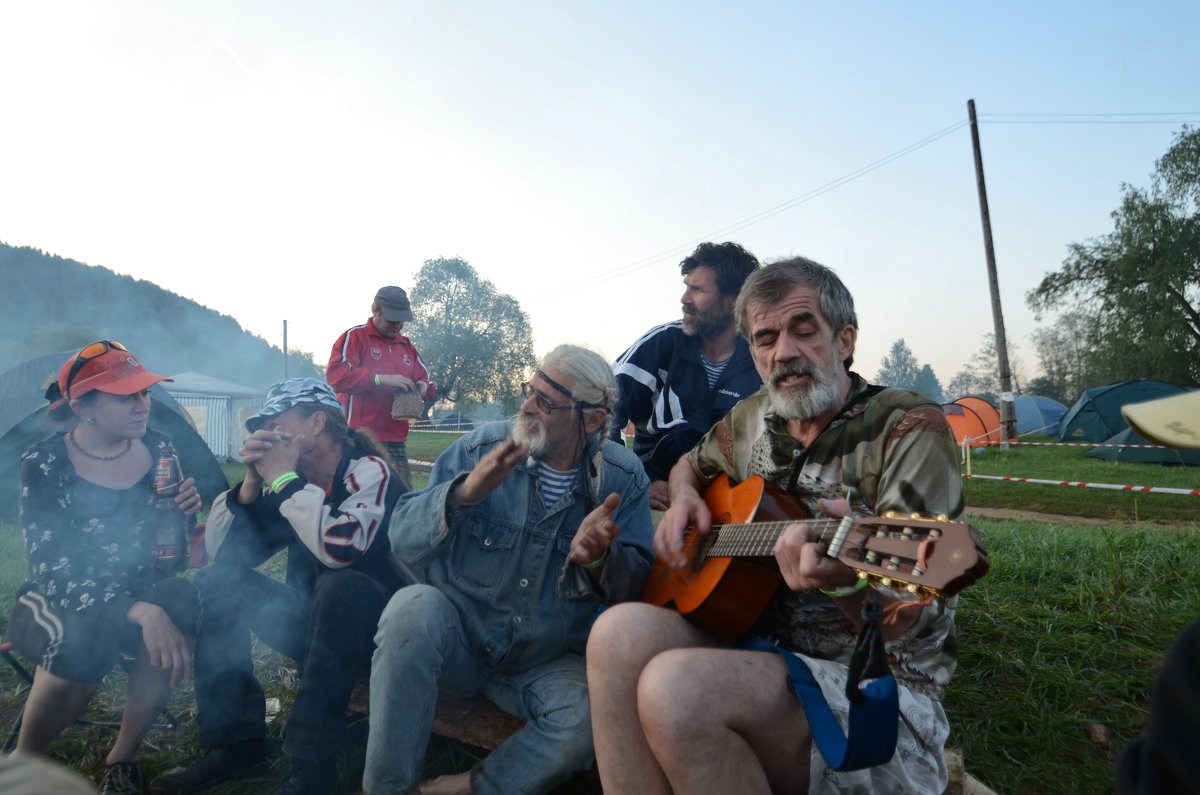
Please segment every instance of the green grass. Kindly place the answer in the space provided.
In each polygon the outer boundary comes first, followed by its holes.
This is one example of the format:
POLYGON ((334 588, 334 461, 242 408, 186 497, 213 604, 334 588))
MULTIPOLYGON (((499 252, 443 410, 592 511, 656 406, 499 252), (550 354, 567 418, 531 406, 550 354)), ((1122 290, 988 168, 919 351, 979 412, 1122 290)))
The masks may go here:
MULTIPOLYGON (((1088 488, 969 479, 964 482, 968 508, 986 507, 1015 509, 1120 522, 1195 523, 1200 513, 1200 496, 1116 491, 1088 488)), ((971 457, 971 474, 1020 477, 1064 481, 1193 489, 1200 489, 1200 467, 1111 462, 1085 456, 1086 448, 1064 448, 1011 446, 1006 453, 997 447, 985 448, 971 457)))
POLYGON ((451 444, 463 434, 452 432, 411 431, 406 442, 406 450, 409 458, 414 460, 432 462, 451 444))
POLYGON ((951 744, 962 747, 968 770, 987 785, 1006 793, 1090 793, 1112 791, 1112 766, 1117 754, 1147 720, 1151 682, 1177 632, 1200 613, 1200 581, 1193 576, 1200 563, 1200 533, 1194 529, 1126 528, 1057 525, 1032 522, 978 520, 993 566, 991 573, 961 596, 958 618, 960 661, 945 703, 952 725, 951 744), (1108 743, 1092 740, 1085 726, 1101 724, 1112 734, 1108 743))

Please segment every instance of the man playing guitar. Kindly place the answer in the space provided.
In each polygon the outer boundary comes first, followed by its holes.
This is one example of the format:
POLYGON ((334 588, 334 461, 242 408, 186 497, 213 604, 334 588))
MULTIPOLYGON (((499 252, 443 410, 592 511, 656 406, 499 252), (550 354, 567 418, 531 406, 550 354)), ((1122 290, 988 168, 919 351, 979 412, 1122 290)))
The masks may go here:
MULTIPOLYGON (((605 793, 852 792, 942 792, 948 780, 943 748, 949 729, 940 699, 955 666, 954 598, 874 586, 891 578, 863 578, 833 554, 815 522, 786 523, 768 551, 784 584, 771 594, 752 632, 776 645, 784 654, 749 650, 685 619, 679 612, 644 603, 624 603, 603 613, 592 632, 587 654, 597 760, 605 793), (887 714, 896 727, 895 753, 855 770, 852 763, 827 761, 815 718, 793 694, 788 672, 803 661, 843 730, 855 713, 845 683, 858 699, 859 660, 854 651, 865 616, 879 617, 883 649, 867 667, 895 679, 898 705, 887 714)), ((701 564, 699 547, 717 533, 709 528, 730 517, 714 517, 701 491, 723 474, 736 484, 758 477, 796 498, 812 517, 896 513, 957 518, 964 510, 956 448, 938 404, 910 391, 871 386, 850 370, 857 334, 853 298, 832 270, 800 257, 761 268, 746 281, 734 312, 766 387, 737 405, 670 471, 670 506, 655 533, 656 577, 687 576, 701 564)), ((975 571, 986 571, 985 557, 975 571)))

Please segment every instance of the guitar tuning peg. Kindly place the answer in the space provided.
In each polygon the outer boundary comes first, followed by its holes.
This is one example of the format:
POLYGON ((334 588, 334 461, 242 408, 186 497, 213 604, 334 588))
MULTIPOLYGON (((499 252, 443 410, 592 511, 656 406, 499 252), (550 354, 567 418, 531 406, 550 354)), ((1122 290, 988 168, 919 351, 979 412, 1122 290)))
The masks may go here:
POLYGON ((886 511, 882 514, 882 518, 889 519, 893 519, 897 517, 897 513, 894 511, 886 511))
POLYGON ((936 517, 936 521, 941 522, 949 522, 949 517, 944 514, 938 514, 936 517))
POLYGON ((919 587, 916 583, 911 583, 906 586, 906 590, 911 593, 915 594, 919 591, 919 587))
POLYGON ((924 517, 920 514, 915 512, 910 514, 909 518, 913 520, 922 520, 924 517))

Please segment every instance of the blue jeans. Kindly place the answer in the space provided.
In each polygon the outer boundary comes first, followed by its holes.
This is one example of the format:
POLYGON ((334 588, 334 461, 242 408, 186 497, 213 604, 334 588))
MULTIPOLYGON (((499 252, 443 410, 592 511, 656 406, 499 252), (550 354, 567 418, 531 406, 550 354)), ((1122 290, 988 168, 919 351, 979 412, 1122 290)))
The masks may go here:
POLYGON ((425 584, 404 587, 393 596, 380 619, 370 677, 370 724, 363 784, 367 795, 389 795, 414 792, 419 784, 440 688, 464 695, 483 695, 505 710, 525 720, 527 724, 478 764, 471 781, 476 795, 544 793, 591 765, 593 757, 591 722, 583 657, 572 653, 519 673, 501 673, 479 667, 479 657, 466 643, 457 610, 441 591, 425 584))
POLYGON ((195 691, 200 744, 208 747, 256 739, 265 736, 265 695, 254 673, 251 651, 251 632, 270 647, 300 662, 299 685, 287 727, 283 749, 290 755, 306 759, 328 758, 340 750, 346 721, 346 709, 357 676, 364 672, 372 653, 371 640, 380 614, 393 589, 352 568, 325 571, 317 577, 311 593, 286 585, 250 568, 219 561, 197 572, 196 582, 200 592, 201 614, 195 654, 195 691))

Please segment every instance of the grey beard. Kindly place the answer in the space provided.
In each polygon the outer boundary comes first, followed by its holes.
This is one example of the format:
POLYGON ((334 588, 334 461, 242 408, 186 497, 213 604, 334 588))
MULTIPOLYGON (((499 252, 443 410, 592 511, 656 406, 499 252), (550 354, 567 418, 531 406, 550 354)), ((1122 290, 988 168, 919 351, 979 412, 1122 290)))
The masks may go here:
POLYGON ((805 370, 813 379, 813 385, 806 390, 796 389, 782 389, 777 386, 774 377, 769 380, 768 389, 770 405, 775 414, 789 420, 809 420, 820 416, 835 407, 838 399, 838 388, 835 381, 827 377, 825 373, 817 368, 812 367, 805 370))

